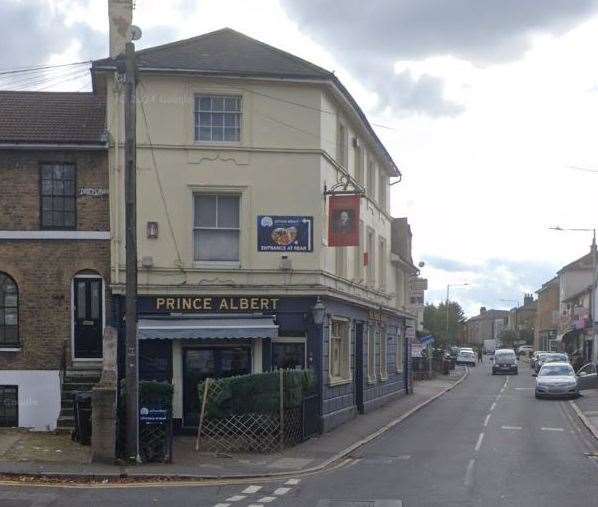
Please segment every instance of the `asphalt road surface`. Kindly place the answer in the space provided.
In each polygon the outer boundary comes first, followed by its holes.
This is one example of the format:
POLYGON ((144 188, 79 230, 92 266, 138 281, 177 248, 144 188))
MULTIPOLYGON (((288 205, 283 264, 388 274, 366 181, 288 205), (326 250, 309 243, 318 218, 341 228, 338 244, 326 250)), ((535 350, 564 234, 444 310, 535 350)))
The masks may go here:
POLYGON ((333 469, 319 474, 269 482, 204 487, 172 486, 108 489, 0 487, 0 507, 95 506, 126 506, 275 507, 389 507, 412 506, 557 506, 598 505, 598 448, 588 431, 581 426, 567 401, 534 399, 531 372, 524 363, 518 376, 491 376, 487 364, 471 369, 471 374, 461 385, 427 406, 375 441, 355 452, 350 459, 333 469))

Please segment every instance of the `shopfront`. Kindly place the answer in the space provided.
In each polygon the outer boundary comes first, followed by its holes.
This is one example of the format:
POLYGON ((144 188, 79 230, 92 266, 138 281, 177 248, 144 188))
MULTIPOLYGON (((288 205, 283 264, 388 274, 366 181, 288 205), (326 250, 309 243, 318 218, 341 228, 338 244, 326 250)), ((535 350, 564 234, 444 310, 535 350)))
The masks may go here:
POLYGON ((173 406, 176 426, 186 428, 193 428, 198 424, 199 402, 198 384, 207 378, 218 378, 260 372, 280 368, 313 368, 317 346, 308 336, 311 319, 311 308, 317 298, 288 298, 273 296, 231 296, 207 295, 155 296, 139 296, 138 307, 139 373, 141 380, 169 381, 174 385, 174 401, 173 406))

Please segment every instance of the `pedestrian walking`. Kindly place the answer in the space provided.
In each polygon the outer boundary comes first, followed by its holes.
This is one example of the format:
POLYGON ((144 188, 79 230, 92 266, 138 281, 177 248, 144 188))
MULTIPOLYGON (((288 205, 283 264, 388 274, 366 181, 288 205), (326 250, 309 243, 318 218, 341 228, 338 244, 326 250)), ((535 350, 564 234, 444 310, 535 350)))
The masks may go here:
POLYGON ((482 363, 483 361, 483 355, 482 350, 480 347, 478 350, 478 363, 482 363))

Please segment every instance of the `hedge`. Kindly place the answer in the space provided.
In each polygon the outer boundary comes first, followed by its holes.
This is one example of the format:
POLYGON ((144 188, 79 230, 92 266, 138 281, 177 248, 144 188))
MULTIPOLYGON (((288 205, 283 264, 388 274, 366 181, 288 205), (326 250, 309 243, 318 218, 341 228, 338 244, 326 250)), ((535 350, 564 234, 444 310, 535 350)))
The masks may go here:
MULTIPOLYGON (((250 413, 267 413, 278 412, 280 408, 279 371, 243 375, 210 380, 210 393, 214 393, 210 397, 206 407, 205 416, 213 418, 219 418, 250 413)), ((300 406, 305 396, 313 392, 315 385, 315 376, 311 370, 285 370, 283 374, 284 378, 284 408, 292 408, 300 406)), ((202 404, 205 382, 198 384, 198 394, 202 404)))

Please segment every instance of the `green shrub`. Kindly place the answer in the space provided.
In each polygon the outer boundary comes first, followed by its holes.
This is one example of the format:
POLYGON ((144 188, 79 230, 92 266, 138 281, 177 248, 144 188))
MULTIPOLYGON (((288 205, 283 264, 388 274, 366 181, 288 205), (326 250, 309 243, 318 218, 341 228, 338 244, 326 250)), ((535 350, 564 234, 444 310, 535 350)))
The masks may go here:
MULTIPOLYGON (((220 418, 235 414, 238 415, 250 413, 274 413, 280 410, 280 390, 279 383, 280 375, 279 371, 253 374, 215 379, 211 379, 211 393, 217 387, 217 394, 211 396, 206 408, 206 416, 212 418, 220 418)), ((305 396, 311 394, 315 387, 315 376, 311 370, 287 370, 283 372, 284 378, 284 408, 292 408, 300 406, 305 396)), ((198 384, 198 394, 202 404, 205 382, 198 384)))

